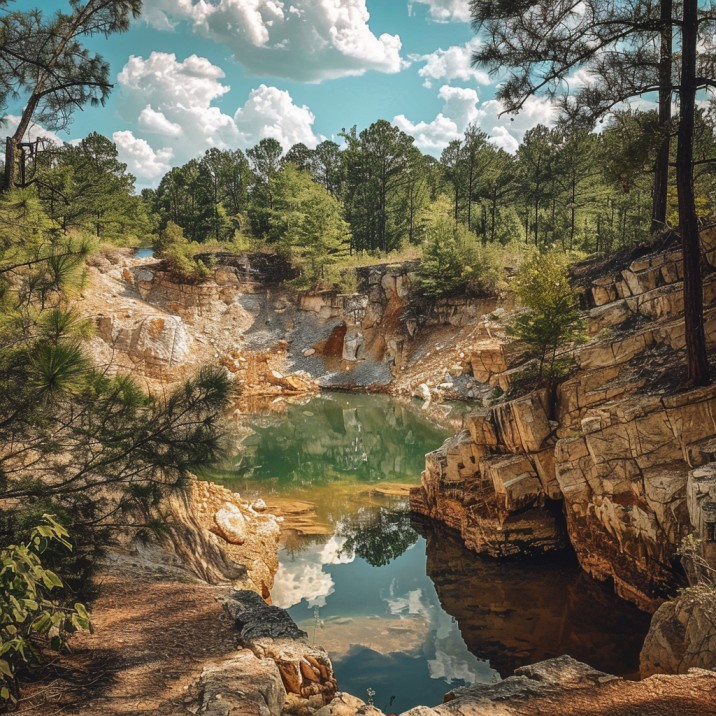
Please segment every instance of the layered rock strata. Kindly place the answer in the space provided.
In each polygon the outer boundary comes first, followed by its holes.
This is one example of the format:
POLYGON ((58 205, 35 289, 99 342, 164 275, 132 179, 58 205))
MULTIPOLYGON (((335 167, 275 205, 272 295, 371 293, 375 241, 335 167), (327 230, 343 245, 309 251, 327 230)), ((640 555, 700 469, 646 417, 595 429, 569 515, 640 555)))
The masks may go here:
MULTIPOLYGON (((584 569, 600 580, 612 580, 618 593, 647 609, 655 609, 677 581, 676 550, 682 538, 696 528, 710 545, 716 538, 716 514, 710 478, 692 470, 713 461, 716 432, 716 387, 681 391, 675 388, 683 374, 684 327, 680 253, 674 252, 640 257, 616 275, 596 278, 587 292, 589 342, 571 352, 576 370, 560 385, 553 400, 539 392, 504 400, 465 419, 465 430, 427 458, 421 487, 411 494, 412 510, 442 521, 460 531, 467 546, 480 553, 501 556, 552 550, 565 544, 553 506, 560 503, 570 541, 584 569)), ((475 351, 476 376, 497 385, 511 385, 520 368, 509 360, 514 351, 495 341, 475 351)), ((712 274, 705 279, 705 328, 710 349, 716 346, 716 276, 712 274)), ((713 266, 716 231, 703 237, 706 258, 713 266)))

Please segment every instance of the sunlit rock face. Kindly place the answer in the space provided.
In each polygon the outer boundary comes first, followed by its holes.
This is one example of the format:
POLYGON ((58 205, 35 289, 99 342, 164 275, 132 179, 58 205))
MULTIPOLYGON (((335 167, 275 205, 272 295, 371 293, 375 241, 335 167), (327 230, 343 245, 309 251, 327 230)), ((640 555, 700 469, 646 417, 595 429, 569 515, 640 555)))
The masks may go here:
MULTIPOLYGON (((468 548, 498 557, 551 550, 565 545, 559 514, 563 515, 567 534, 583 568, 598 579, 612 581, 617 593, 653 611, 681 578, 675 551, 684 536, 696 530, 710 555, 716 540, 716 510, 710 480, 689 471, 711 463, 716 456, 712 442, 716 436, 716 387, 687 390, 677 387, 683 382, 684 338, 681 258, 678 250, 639 257, 618 273, 593 277, 587 291, 589 343, 570 352, 576 367, 548 401, 542 392, 516 396, 464 420, 466 430, 427 458, 422 487, 411 495, 412 509, 459 530, 468 548)), ((476 378, 507 389, 516 368, 495 345, 485 343, 472 359, 476 378)), ((704 287, 706 337, 711 351, 716 347, 716 274, 707 275, 704 287)), ((716 266, 716 230, 702 235, 707 261, 716 266)))
POLYGON ((559 496, 552 453, 554 448, 553 430, 547 415, 547 394, 543 392, 499 405, 491 411, 469 416, 466 420, 467 429, 448 441, 437 451, 427 456, 421 487, 411 492, 411 508, 416 512, 443 522, 460 533, 466 545, 476 552, 501 557, 540 553, 563 549, 567 544, 562 515, 552 502, 559 496))

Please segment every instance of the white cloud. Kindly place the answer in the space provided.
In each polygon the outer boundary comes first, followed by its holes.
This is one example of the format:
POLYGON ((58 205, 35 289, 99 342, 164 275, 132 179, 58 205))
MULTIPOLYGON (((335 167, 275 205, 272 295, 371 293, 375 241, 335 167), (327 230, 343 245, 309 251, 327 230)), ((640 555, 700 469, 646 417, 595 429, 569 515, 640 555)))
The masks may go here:
POLYGON ((433 120, 414 123, 403 115, 396 116, 393 121, 398 127, 415 138, 417 146, 425 151, 437 154, 453 140, 462 138, 464 132, 470 124, 474 124, 488 135, 493 144, 512 153, 516 152, 520 142, 527 130, 541 124, 549 126, 554 122, 555 110, 549 100, 541 98, 529 98, 518 115, 501 115, 503 105, 497 100, 490 100, 480 103, 475 89, 454 87, 444 85, 439 92, 439 96, 444 102, 442 110, 433 120))
POLYGON ((179 124, 172 122, 160 111, 156 111, 148 104, 142 111, 138 119, 138 126, 146 132, 171 137, 177 137, 181 135, 182 128, 179 124))
POLYGON ((529 97, 518 115, 501 114, 503 110, 503 104, 497 100, 490 100, 483 103, 478 110, 478 120, 480 128, 490 136, 492 143, 511 153, 516 152, 526 131, 540 124, 551 126, 554 122, 556 111, 554 106, 547 98, 529 97))
POLYGON ((319 139, 314 133, 312 127, 316 118, 307 106, 296 106, 288 92, 262 84, 251 92, 247 103, 235 113, 234 120, 241 135, 241 144, 249 147, 265 137, 271 137, 278 140, 286 150, 298 142, 302 142, 311 148, 315 147, 319 139))
POLYGON ((369 27, 370 16, 364 0, 213 0, 157 0, 145 19, 159 29, 169 29, 178 21, 187 20, 195 31, 203 36, 226 45, 234 54, 237 61, 256 74, 275 76, 310 82, 362 74, 370 70, 386 73, 397 73, 406 66, 400 55, 402 45, 399 35, 382 34, 378 38, 369 27))
POLYGON ((453 87, 445 85, 439 90, 439 96, 444 102, 442 111, 432 121, 413 123, 403 115, 396 116, 393 121, 395 125, 405 132, 415 137, 416 144, 420 149, 430 152, 438 152, 443 149, 453 140, 461 138, 468 125, 478 119, 479 113, 477 109, 478 95, 474 89, 453 87))
POLYGON ((442 23, 451 22, 469 22, 471 18, 469 6, 469 0, 409 0, 408 6, 411 12, 415 4, 428 5, 429 16, 433 21, 442 23))
POLYGON ((117 146, 120 159, 128 165, 129 171, 142 180, 157 180, 170 169, 170 162, 173 154, 171 149, 165 148, 155 151, 146 141, 135 137, 131 131, 118 131, 113 134, 112 138, 117 146))
POLYGON ((327 598, 335 591, 335 584, 331 575, 322 569, 327 565, 349 564, 355 559, 354 555, 343 550, 346 539, 333 534, 323 546, 317 545, 301 552, 290 562, 280 562, 271 594, 272 604, 287 609, 306 599, 308 607, 325 607, 327 598))
POLYGON ((231 90, 222 82, 225 73, 207 59, 193 55, 180 62, 174 54, 154 52, 147 58, 132 56, 119 74, 118 79, 122 94, 122 111, 135 130, 120 133, 123 159, 140 180, 153 181, 159 176, 159 166, 166 166, 169 158, 179 165, 211 148, 247 148, 265 137, 274 137, 287 149, 298 141, 313 147, 322 139, 313 133, 314 116, 308 107, 295 105, 289 93, 263 84, 252 90, 245 104, 232 115, 227 114, 213 104, 231 90))
MULTIPOLYGON (((39 139, 44 139, 50 142, 61 146, 64 142, 55 134, 47 130, 39 124, 31 123, 22 141, 30 142, 39 139)), ((19 126, 20 120, 20 116, 10 114, 3 117, 2 129, 5 135, 13 135, 19 126)), ((4 142, 0 149, 4 152, 4 142)))
POLYGON ((464 45, 450 47, 446 50, 438 49, 434 52, 426 55, 411 55, 411 60, 423 62, 424 66, 419 70, 419 74, 424 80, 424 86, 430 88, 435 80, 443 80, 448 81, 457 79, 466 82, 472 80, 479 84, 491 84, 490 76, 484 71, 472 67, 472 55, 481 43, 479 38, 474 38, 464 45))

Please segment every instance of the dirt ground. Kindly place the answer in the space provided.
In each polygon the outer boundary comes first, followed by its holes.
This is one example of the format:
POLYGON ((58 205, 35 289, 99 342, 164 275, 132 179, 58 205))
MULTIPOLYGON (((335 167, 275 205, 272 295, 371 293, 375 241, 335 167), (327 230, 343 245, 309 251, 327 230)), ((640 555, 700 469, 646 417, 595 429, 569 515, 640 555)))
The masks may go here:
POLYGON ((122 714, 155 714, 159 716, 176 716, 190 713, 185 706, 191 699, 191 688, 205 666, 229 656, 236 650, 236 634, 230 619, 214 598, 227 588, 211 586, 179 577, 157 578, 127 563, 102 574, 100 595, 92 606, 93 634, 75 636, 71 643, 71 652, 44 669, 38 682, 24 689, 19 712, 28 716, 44 716, 80 714, 84 716, 110 716, 122 714))

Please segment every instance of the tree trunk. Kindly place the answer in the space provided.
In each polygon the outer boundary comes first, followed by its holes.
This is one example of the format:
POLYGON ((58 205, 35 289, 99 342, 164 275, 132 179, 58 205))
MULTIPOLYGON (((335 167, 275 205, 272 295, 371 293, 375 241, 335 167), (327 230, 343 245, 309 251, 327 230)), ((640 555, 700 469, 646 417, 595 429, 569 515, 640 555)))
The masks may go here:
POLYGON ((671 109, 672 93, 671 89, 672 79, 672 51, 673 41, 672 22, 673 0, 661 0, 661 11, 660 16, 663 23, 660 44, 659 82, 660 86, 659 97, 659 130, 661 142, 656 156, 652 205, 651 235, 665 229, 666 221, 670 151, 671 109))
POLYGON ((684 0, 683 8, 681 79, 677 158, 676 167, 679 213, 679 223, 682 245, 684 272, 683 288, 688 375, 690 382, 695 385, 709 384, 710 376, 703 321, 703 294, 700 241, 693 180, 693 145, 696 95, 697 90, 696 75, 696 66, 698 31, 698 0, 684 0))
POLYGON ((6 192, 14 188, 16 183, 17 165, 17 143, 13 137, 7 137, 6 144, 4 178, 3 187, 6 192))

